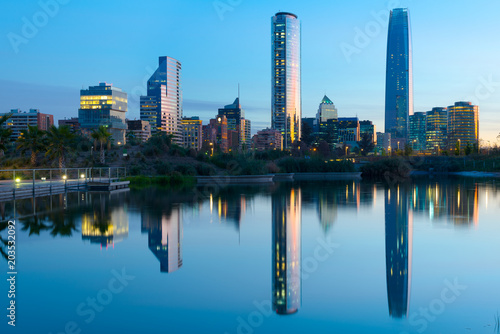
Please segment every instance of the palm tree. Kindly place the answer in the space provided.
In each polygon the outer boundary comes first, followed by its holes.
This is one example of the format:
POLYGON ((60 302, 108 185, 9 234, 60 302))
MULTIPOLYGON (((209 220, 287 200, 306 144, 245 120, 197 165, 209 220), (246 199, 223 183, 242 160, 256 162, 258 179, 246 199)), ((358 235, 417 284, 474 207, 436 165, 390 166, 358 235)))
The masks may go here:
POLYGON ((48 149, 45 154, 51 159, 59 159, 59 168, 65 168, 65 156, 71 145, 75 137, 71 130, 68 126, 62 126, 58 128, 52 125, 46 134, 48 149))
POLYGON ((37 153, 47 148, 44 142, 45 131, 39 129, 35 126, 28 125, 28 129, 21 132, 21 136, 17 139, 17 148, 23 154, 27 151, 31 151, 31 165, 34 166, 36 165, 37 153))
POLYGON ((12 113, 9 113, 0 117, 0 156, 2 156, 7 148, 6 145, 10 140, 11 132, 12 134, 12 129, 8 128, 2 125, 12 116, 12 113))
POLYGON ((99 128, 92 131, 91 136, 94 140, 95 144, 99 143, 100 147, 100 160, 101 164, 104 164, 105 162, 104 145, 108 144, 107 145, 109 150, 111 143, 110 139, 111 135, 112 134, 108 131, 106 126, 100 126, 99 128))

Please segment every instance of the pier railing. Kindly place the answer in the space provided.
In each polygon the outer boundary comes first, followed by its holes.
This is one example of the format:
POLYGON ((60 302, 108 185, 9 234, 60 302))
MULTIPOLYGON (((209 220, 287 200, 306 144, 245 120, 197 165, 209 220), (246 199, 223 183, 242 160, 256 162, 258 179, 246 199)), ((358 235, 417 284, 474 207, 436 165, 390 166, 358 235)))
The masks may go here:
POLYGON ((100 167, 98 168, 70 168, 56 169, 52 168, 44 169, 8 169, 0 170, 0 201, 15 198, 24 198, 64 192, 70 190, 85 190, 89 182, 103 182, 110 183, 122 181, 126 176, 126 168, 122 167, 100 167))

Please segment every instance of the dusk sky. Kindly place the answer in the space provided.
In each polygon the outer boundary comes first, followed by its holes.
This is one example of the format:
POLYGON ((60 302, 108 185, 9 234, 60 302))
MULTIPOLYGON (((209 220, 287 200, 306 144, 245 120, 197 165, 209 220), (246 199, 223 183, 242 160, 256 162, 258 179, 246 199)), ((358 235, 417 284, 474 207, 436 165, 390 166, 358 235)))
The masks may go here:
POLYGON ((60 0, 58 7, 49 6, 49 15, 45 14, 43 3, 53 3, 57 0, 27 1, 4 1, 0 17, 0 65, 0 113, 15 108, 38 108, 41 112, 54 114, 56 119, 78 116, 79 90, 103 82, 111 83, 129 93, 129 119, 139 118, 139 96, 145 93, 145 83, 158 64, 158 56, 170 56, 182 62, 185 117, 199 115, 204 122, 216 115, 217 109, 233 102, 237 95, 237 84, 241 84, 241 103, 252 123, 252 132, 270 126, 271 86, 271 18, 278 10, 296 13, 302 24, 302 117, 313 117, 324 94, 328 95, 338 108, 340 117, 355 116, 374 121, 378 131, 384 131, 385 69, 388 15, 390 8, 409 7, 412 27, 415 111, 427 111, 436 106, 448 107, 457 101, 471 101, 480 106, 480 138, 493 143, 500 132, 500 44, 496 41, 500 35, 500 2, 491 0, 457 1, 404 0, 400 1, 278 1, 248 0, 132 1, 60 0), (366 31, 361 38, 358 31, 366 31), (28 29, 32 23, 36 30, 28 29))

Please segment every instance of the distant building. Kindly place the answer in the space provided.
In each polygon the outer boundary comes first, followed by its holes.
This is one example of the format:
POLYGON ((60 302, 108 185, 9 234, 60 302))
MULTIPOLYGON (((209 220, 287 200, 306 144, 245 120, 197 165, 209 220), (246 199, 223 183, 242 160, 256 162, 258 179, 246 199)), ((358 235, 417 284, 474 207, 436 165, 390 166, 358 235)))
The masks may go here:
POLYGON ((408 143, 414 151, 422 152, 426 150, 426 112, 415 112, 414 114, 409 116, 409 130, 408 143))
POLYGON ((209 147, 214 150, 219 150, 226 154, 229 150, 228 125, 226 116, 218 116, 214 119, 211 119, 208 125, 202 126, 203 138, 203 144, 205 147, 209 147))
POLYGON ((302 127, 306 124, 311 128, 313 133, 318 131, 317 126, 317 119, 314 117, 306 117, 302 118, 302 127))
POLYGON ((338 127, 339 131, 338 140, 339 143, 352 144, 357 143, 360 139, 360 125, 358 117, 349 117, 347 118, 338 118, 338 127))
POLYGON ((182 134, 182 145, 184 148, 191 149, 198 151, 202 148, 202 122, 199 117, 195 117, 187 118, 186 117, 181 120, 182 134))
POLYGON ((151 136, 151 128, 150 123, 142 120, 127 120, 127 136, 131 135, 138 139, 142 142, 146 142, 151 136))
POLYGON ((241 130, 240 128, 241 133, 240 138, 241 142, 240 143, 242 149, 247 149, 251 147, 251 139, 252 141, 251 134, 251 121, 247 119, 241 119, 241 130))
POLYGON ((448 116, 448 112, 446 108, 434 108, 426 113, 426 149, 431 152, 438 152, 447 148, 447 134, 448 116))
POLYGON ((125 135, 127 127, 125 120, 128 107, 127 93, 118 88, 114 87, 110 84, 100 82, 98 86, 91 86, 87 89, 80 90, 80 106, 78 119, 82 129, 89 131, 99 128, 101 126, 105 126, 111 134, 112 138, 117 145, 121 145, 125 144, 125 135))
POLYGON ((319 127, 321 132, 321 127, 326 125, 327 121, 332 119, 337 120, 338 118, 338 112, 333 102, 325 95, 320 104, 318 110, 316 117, 316 123, 319 127))
POLYGON ((182 105, 183 101, 181 83, 181 63, 175 59, 170 57, 159 57, 159 65, 157 69, 147 82, 147 95, 140 98, 140 116, 141 120, 148 121, 151 125, 151 130, 153 134, 160 131, 173 135, 173 141, 180 144, 182 140, 181 125, 181 121, 183 112, 182 105))
POLYGON ((377 132, 377 147, 380 151, 380 149, 384 149, 387 152, 391 150, 391 133, 385 133, 377 132))
POLYGON ((71 117, 73 118, 60 120, 58 121, 58 125, 59 127, 63 126, 67 126, 74 132, 78 132, 80 129, 80 125, 78 117, 71 117))
MULTIPOLYGON (((45 131, 49 129, 54 124, 53 119, 53 115, 41 113, 38 109, 32 109, 28 112, 23 112, 19 109, 13 109, 9 112, 12 114, 11 116, 3 126, 12 129, 12 133, 10 139, 13 141, 17 140, 20 136, 22 132, 28 129, 28 125, 35 126, 39 129, 45 131)), ((0 116, 7 115, 5 114, 0 114, 0 116)))
POLYGON ((301 137, 301 119, 302 115, 301 104, 301 27, 297 15, 285 12, 280 12, 273 16, 271 21, 272 31, 271 39, 272 47, 272 92, 271 115, 271 124, 272 128, 279 131, 282 135, 284 139, 284 148, 289 149, 295 141, 299 141, 301 137))
POLYGON ((254 135, 252 140, 254 149, 259 151, 270 150, 283 150, 283 137, 279 131, 272 129, 267 128, 259 131, 254 135))
POLYGON ((375 145, 377 144, 376 125, 374 125, 372 121, 365 120, 359 122, 360 126, 360 139, 364 137, 362 136, 366 134, 372 139, 373 144, 375 145))
POLYGON ((468 145, 473 146, 479 144, 479 107, 474 105, 470 102, 457 102, 452 106, 448 107, 448 149, 455 149, 457 142, 462 150, 468 145))
POLYGON ((245 119, 245 113, 241 106, 239 97, 232 103, 234 104, 227 105, 223 108, 218 109, 218 116, 224 116, 227 118, 228 126, 228 131, 236 131, 238 140, 231 140, 229 145, 232 150, 237 150, 245 145, 247 146, 251 139, 250 135, 251 129, 250 120, 245 119))

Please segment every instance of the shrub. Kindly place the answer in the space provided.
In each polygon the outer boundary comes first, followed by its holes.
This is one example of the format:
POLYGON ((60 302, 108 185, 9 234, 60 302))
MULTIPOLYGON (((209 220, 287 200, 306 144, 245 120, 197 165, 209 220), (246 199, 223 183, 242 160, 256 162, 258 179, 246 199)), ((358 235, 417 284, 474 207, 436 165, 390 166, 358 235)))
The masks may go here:
POLYGON ((166 175, 172 172, 172 167, 168 162, 162 161, 158 161, 155 165, 155 169, 157 174, 160 175, 166 175))
POLYGON ((177 165, 174 170, 184 175, 194 176, 198 173, 197 172, 196 168, 191 165, 177 165))

